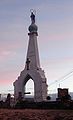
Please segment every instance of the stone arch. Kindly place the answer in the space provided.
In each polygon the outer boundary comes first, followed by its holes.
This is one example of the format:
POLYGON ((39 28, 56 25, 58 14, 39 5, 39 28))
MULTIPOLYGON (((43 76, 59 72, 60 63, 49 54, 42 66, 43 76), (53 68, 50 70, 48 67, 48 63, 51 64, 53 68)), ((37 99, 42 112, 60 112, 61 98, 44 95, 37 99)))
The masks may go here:
MULTIPOLYGON (((25 88, 26 85, 30 79, 32 80, 35 85, 34 81, 34 79, 28 74, 27 74, 23 81, 23 88, 24 90, 23 90, 25 94, 24 95, 24 99, 26 94, 27 94, 25 90, 25 88)), ((34 97, 35 95, 35 86, 34 87, 34 97)), ((29 92, 30 92, 30 91, 29 90, 29 92)))
POLYGON ((24 79, 23 84, 25 85, 29 79, 33 79, 32 80, 34 79, 30 76, 32 75, 27 74, 24 79))
POLYGON ((17 79, 14 83, 15 88, 14 86, 14 90, 15 94, 14 92, 15 98, 16 100, 18 96, 19 91, 20 93, 21 91, 23 99, 24 97, 24 87, 27 82, 30 78, 33 80, 34 84, 34 100, 35 102, 39 102, 45 100, 46 100, 47 92, 47 88, 46 79, 44 75, 42 74, 45 73, 41 70, 42 71, 34 71, 36 70, 32 71, 28 72, 28 73, 24 71, 22 72, 21 73, 20 77, 18 77, 18 81, 17 79))
POLYGON ((25 93, 24 87, 30 78, 31 79, 32 79, 34 83, 34 101, 36 102, 41 101, 43 96, 42 95, 43 91, 42 90, 42 81, 40 76, 36 71, 35 75, 34 72, 29 74, 28 75, 27 73, 23 79, 22 85, 21 86, 22 90, 22 94, 25 100, 24 91, 25 93))
POLYGON ((34 91, 34 81, 31 79, 29 79, 26 83, 24 87, 25 92, 24 96, 27 101, 34 101, 35 92, 34 91))

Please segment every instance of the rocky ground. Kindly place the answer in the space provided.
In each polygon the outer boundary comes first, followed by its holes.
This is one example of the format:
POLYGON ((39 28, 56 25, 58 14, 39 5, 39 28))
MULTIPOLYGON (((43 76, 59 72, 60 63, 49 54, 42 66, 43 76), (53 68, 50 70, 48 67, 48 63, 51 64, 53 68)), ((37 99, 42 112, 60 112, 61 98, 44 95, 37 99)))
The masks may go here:
POLYGON ((18 109, 14 110, 16 109, 0 109, 0 120, 73 120, 73 110, 42 110, 28 109, 16 110, 18 109))

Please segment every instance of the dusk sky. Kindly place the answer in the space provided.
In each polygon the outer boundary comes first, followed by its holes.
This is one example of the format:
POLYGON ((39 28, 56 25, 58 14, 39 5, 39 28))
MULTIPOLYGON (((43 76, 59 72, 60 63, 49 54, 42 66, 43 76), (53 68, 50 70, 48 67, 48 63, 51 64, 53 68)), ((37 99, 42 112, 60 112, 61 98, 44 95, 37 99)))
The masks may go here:
POLYGON ((13 83, 17 78, 22 70, 24 69, 25 65, 27 50, 29 38, 28 40, 28 28, 31 22, 30 21, 30 9, 35 9, 36 11, 36 23, 38 27, 38 45, 40 58, 41 68, 44 69, 47 80, 48 88, 48 93, 52 93, 57 91, 55 90, 59 87, 66 88, 64 87, 69 88, 69 91, 73 91, 73 43, 73 0, 0 0, 0 92, 2 93, 6 93, 10 91, 8 90, 13 90, 13 83), (72 73, 67 76, 65 80, 61 80, 63 79, 61 78, 70 72, 72 72, 72 73), (53 84, 52 85, 53 82, 57 83, 53 84), (58 82, 55 81, 60 81, 58 82))

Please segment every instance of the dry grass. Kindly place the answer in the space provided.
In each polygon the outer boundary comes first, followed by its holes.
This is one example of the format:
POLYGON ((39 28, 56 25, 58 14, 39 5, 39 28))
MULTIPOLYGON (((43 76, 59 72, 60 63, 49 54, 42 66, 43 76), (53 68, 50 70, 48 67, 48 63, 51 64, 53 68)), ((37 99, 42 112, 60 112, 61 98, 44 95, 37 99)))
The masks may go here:
POLYGON ((11 109, 0 109, 0 120, 73 120, 73 110, 38 110, 32 109, 34 110, 30 109, 17 110, 11 109))

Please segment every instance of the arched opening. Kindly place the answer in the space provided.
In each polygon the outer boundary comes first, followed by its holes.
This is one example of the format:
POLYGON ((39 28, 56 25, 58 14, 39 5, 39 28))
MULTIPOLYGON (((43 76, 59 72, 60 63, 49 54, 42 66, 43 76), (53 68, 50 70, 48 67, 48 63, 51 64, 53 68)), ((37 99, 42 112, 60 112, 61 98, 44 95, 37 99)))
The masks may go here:
POLYGON ((24 87, 25 91, 25 94, 24 92, 25 95, 25 99, 27 100, 29 100, 33 101, 34 99, 34 81, 30 78, 26 83, 24 87))

